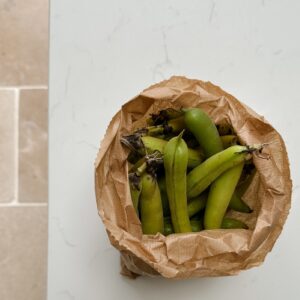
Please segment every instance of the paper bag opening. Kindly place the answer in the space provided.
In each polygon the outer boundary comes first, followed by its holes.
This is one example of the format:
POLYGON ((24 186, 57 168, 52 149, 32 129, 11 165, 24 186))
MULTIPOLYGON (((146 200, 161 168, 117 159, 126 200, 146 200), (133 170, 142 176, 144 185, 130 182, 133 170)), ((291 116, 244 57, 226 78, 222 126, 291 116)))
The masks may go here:
POLYGON ((279 133, 261 116, 229 94, 211 83, 176 76, 147 88, 140 94, 124 105, 111 121, 101 145, 95 164, 95 186, 98 212, 106 228, 111 244, 121 252, 122 275, 134 277, 139 275, 160 276, 177 279, 196 277, 233 275, 262 263, 281 232, 290 209, 292 185, 290 177, 289 162, 284 142, 279 133), (142 235, 140 222, 135 213, 131 200, 128 181, 128 150, 121 145, 120 137, 146 125, 150 113, 154 113, 169 107, 177 109, 184 107, 199 107, 208 113, 215 123, 225 122, 231 124, 243 144, 267 143, 265 150, 271 159, 264 159, 254 156, 253 160, 257 171, 251 184, 243 198, 254 210, 250 215, 230 211, 231 216, 236 217, 249 225, 249 230, 238 229, 230 230, 205 230, 195 233, 165 235, 142 235))

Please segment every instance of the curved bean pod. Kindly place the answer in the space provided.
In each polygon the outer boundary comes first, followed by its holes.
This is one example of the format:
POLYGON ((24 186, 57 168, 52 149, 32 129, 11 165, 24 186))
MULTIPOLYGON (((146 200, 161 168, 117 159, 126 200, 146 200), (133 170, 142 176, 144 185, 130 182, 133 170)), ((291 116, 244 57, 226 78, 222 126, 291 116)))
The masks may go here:
POLYGON ((164 161, 166 184, 167 192, 171 214, 172 222, 174 229, 176 233, 185 232, 191 232, 191 227, 188 215, 187 205, 186 186, 186 174, 188 159, 188 149, 186 144, 182 138, 183 131, 179 136, 172 138, 167 144, 164 150, 164 161))
POLYGON ((165 178, 164 176, 161 177, 157 179, 160 191, 161 197, 162 202, 163 210, 164 217, 171 215, 170 214, 169 202, 168 199, 166 187, 165 178))
POLYGON ((251 183, 253 178, 255 174, 255 169, 254 169, 250 172, 250 174, 244 175, 244 178, 242 173, 242 175, 243 179, 239 181, 236 189, 229 204, 229 208, 230 208, 237 211, 245 213, 250 213, 253 211, 242 199, 243 194, 245 193, 251 183))
POLYGON ((155 234, 158 232, 164 233, 164 228, 163 211, 160 193, 159 188, 157 182, 155 178, 149 174, 146 173, 142 175, 141 182, 142 188, 140 198, 140 208, 142 228, 144 234, 155 234))
POLYGON ((237 211, 245 213, 251 213, 253 211, 241 198, 238 194, 237 192, 234 192, 231 199, 229 204, 229 208, 234 210, 237 211))
POLYGON ((137 216, 139 216, 139 209, 138 211, 139 200, 141 192, 141 185, 139 188, 135 186, 132 182, 129 183, 130 187, 130 191, 131 197, 135 211, 136 211, 137 216))
MULTIPOLYGON (((229 204, 229 208, 237 211, 247 213, 251 213, 252 211, 252 209, 241 199, 241 195, 239 194, 238 187, 237 188, 237 189, 233 194, 229 204)), ((225 149, 233 145, 237 144, 237 136, 233 135, 223 135, 225 136, 220 136, 221 140, 222 140, 223 146, 225 149)))
POLYGON ((206 203, 207 199, 207 195, 208 194, 204 193, 200 195, 199 196, 192 199, 191 198, 188 204, 188 214, 190 218, 200 211, 205 208, 206 203))
POLYGON ((252 148, 245 146, 236 145, 228 148, 210 157, 205 161, 188 173, 187 178, 187 194, 189 199, 195 197, 201 193, 215 180, 224 172, 251 158, 250 152, 254 149, 260 149, 259 146, 252 148))
MULTIPOLYGON (((192 228, 192 232, 198 232, 202 230, 203 228, 202 224, 202 220, 190 220, 191 228, 192 228)), ((168 222, 168 220, 165 219, 164 226, 164 235, 166 236, 170 234, 174 233, 173 227, 169 220, 168 222)))
POLYGON ((214 229, 221 228, 222 221, 226 212, 228 206, 243 169, 244 164, 243 162, 235 167, 230 169, 226 173, 221 175, 216 181, 212 183, 208 197, 204 217, 204 225, 205 229, 214 229))
POLYGON ((166 236, 170 234, 174 233, 173 227, 170 221, 169 221, 165 219, 164 222, 164 235, 166 236))
MULTIPOLYGON (((154 151, 158 151, 162 153, 164 152, 164 149, 168 141, 163 140, 156 137, 148 136, 142 136, 141 139, 146 149, 149 153, 153 153, 154 151)), ((199 150, 191 149, 188 148, 188 166, 189 168, 193 168, 197 166, 203 161, 204 157, 203 153, 199 150)))
POLYGON ((249 229, 249 227, 244 223, 242 221, 230 218, 224 218, 222 222, 221 228, 224 229, 249 229))
POLYGON ((151 136, 156 136, 162 134, 173 133, 177 133, 181 131, 185 128, 184 118, 183 117, 179 117, 179 118, 172 119, 166 122, 168 123, 160 125, 146 127, 147 134, 151 136))
POLYGON ((201 220, 192 220, 191 219, 190 224, 191 222, 192 232, 198 232, 202 230, 203 229, 202 222, 201 220))
POLYGON ((185 111, 184 118, 185 123, 187 127, 193 134, 196 138, 204 152, 205 156, 209 157, 223 150, 223 146, 216 126, 209 116, 202 110, 198 108, 192 108, 194 109, 189 109, 185 111))
POLYGON ((220 136, 220 138, 222 142, 223 148, 225 149, 233 145, 237 144, 237 142, 238 140, 236 135, 223 135, 225 136, 220 136))
MULTIPOLYGON (((234 135, 228 135, 231 130, 229 125, 219 125, 219 130, 223 128, 222 133, 226 133, 226 135, 220 137, 217 128, 209 117, 201 110, 196 108, 189 110, 185 113, 185 121, 188 127, 192 132, 195 136, 201 146, 203 147, 204 151, 208 157, 223 150, 223 148, 227 148, 237 143, 237 137, 234 135)), ((240 198, 235 192, 229 204, 231 209, 232 208, 236 210, 246 212, 250 212, 251 210, 240 198)))

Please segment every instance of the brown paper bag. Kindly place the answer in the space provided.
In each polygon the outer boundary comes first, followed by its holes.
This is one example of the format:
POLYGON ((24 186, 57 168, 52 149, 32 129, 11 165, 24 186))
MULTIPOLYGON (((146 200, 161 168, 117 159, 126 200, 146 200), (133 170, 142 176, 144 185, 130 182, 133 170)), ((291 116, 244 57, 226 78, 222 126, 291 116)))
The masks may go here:
POLYGON ((147 275, 152 276, 161 275, 167 278, 185 278, 211 276, 232 275, 249 268, 260 265, 264 260, 267 254, 272 248, 282 229, 290 208, 292 183, 290 177, 289 164, 285 146, 280 134, 262 117, 230 95, 211 83, 198 80, 192 80, 182 77, 171 77, 173 78, 151 86, 132 100, 123 105, 121 110, 114 116, 107 130, 95 163, 95 185, 98 210, 105 226, 111 243, 116 248, 121 252, 121 258, 122 274, 133 277, 140 275, 147 275), (271 156, 268 160, 254 156, 254 162, 257 172, 243 198, 255 211, 249 215, 232 211, 232 216, 237 216, 249 225, 250 230, 205 230, 198 233, 174 234, 166 237, 159 233, 154 236, 142 234, 140 222, 135 213, 131 200, 128 181, 128 167, 127 160, 128 150, 123 147, 120 142, 120 137, 144 126, 146 118, 152 113, 168 107, 176 108, 187 107, 200 107, 208 113, 216 123, 226 122, 232 125, 243 144, 269 143, 263 151, 271 156))

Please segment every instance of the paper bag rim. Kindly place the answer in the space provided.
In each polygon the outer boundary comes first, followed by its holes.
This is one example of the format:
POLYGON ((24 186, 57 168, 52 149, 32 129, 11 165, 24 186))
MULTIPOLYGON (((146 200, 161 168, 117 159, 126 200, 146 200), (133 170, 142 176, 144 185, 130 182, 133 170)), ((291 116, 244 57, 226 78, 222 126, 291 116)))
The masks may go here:
MULTIPOLYGON (((289 162, 284 142, 280 134, 261 116, 229 94, 210 82, 205 82, 180 76, 174 76, 169 79, 153 85, 147 88, 134 98, 123 105, 121 110, 111 120, 101 144, 95 163, 95 187, 98 212, 106 228, 111 244, 121 252, 123 271, 127 276, 144 275, 154 276, 161 275, 165 277, 178 279, 195 277, 232 275, 249 268, 260 265, 264 260, 267 254, 272 248, 281 231, 289 212, 291 201, 292 182, 290 177, 289 162), (241 118, 249 117, 255 121, 254 130, 264 130, 271 136, 275 137, 278 144, 273 151, 282 161, 273 163, 272 167, 283 178, 284 183, 275 184, 271 179, 262 177, 260 185, 264 184, 273 190, 264 189, 264 195, 272 200, 276 198, 283 202, 279 205, 275 202, 272 213, 276 218, 276 220, 266 215, 257 213, 256 220, 265 221, 271 218, 270 224, 260 224, 249 231, 241 230, 231 230, 203 231, 196 234, 200 238, 195 239, 195 234, 176 234, 166 237, 160 234, 153 236, 142 235, 139 221, 135 218, 127 183, 127 189, 124 183, 127 180, 124 173, 128 169, 122 147, 118 143, 117 139, 122 134, 130 132, 140 120, 135 120, 134 115, 142 115, 141 119, 145 119, 145 115, 154 110, 158 110, 160 105, 167 103, 172 106, 183 96, 198 100, 198 107, 205 103, 207 111, 217 101, 219 106, 228 105, 227 111, 240 109, 241 118), (186 249, 183 243, 210 241, 215 238, 215 242, 204 250, 200 246, 194 258, 190 253, 188 259, 184 259, 186 249), (124 219, 122 223, 110 217, 108 211, 114 214, 115 210, 114 205, 115 201, 123 202, 118 208, 120 212, 119 219, 124 219), (113 180, 100 186, 102 176, 110 176, 112 172, 116 173, 113 180), (107 200, 113 192, 114 196, 123 194, 123 199, 107 200), (111 148, 123 152, 122 158, 113 152, 111 148), (117 164, 119 169, 123 169, 123 173, 114 169, 117 164), (123 128, 125 123, 129 128, 123 128), (238 245, 243 245, 237 251, 238 245), (281 153, 277 153, 279 148, 281 153), (114 155, 114 160, 110 159, 114 155)), ((272 173, 265 162, 259 170, 268 170, 267 174, 272 173)), ((214 111, 219 107, 214 105, 214 111)), ((229 113, 228 120, 232 121, 229 113)), ((266 204, 262 201, 262 207, 266 204)))

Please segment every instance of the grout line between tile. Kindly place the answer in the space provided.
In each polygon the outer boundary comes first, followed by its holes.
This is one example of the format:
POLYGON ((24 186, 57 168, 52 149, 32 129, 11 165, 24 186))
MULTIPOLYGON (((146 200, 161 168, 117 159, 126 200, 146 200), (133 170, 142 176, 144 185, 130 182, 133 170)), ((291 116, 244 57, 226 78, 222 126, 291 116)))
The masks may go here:
POLYGON ((0 86, 0 89, 3 90, 16 90, 14 89, 23 90, 29 90, 44 89, 48 89, 48 86, 44 85, 37 85, 29 86, 26 85, 22 86, 0 86))
POLYGON ((11 204, 17 204, 18 202, 19 194, 18 196, 19 184, 19 96, 20 94, 18 89, 15 89, 15 114, 14 118, 15 126, 15 135, 14 133, 15 139, 15 181, 14 194, 14 198, 11 204))
POLYGON ((7 203, 0 203, 0 207, 47 207, 48 205, 48 203, 32 203, 34 202, 26 203, 22 203, 18 202, 18 203, 13 202, 9 202, 7 203))

